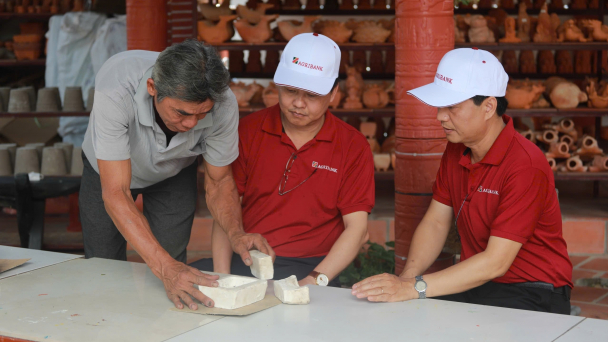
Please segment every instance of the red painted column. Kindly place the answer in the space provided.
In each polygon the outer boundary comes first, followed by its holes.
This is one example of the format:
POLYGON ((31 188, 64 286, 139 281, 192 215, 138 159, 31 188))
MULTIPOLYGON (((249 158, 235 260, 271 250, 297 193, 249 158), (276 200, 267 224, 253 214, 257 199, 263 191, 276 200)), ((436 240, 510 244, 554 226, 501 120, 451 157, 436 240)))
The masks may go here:
POLYGON ((128 50, 137 50, 162 51, 168 46, 167 23, 167 0, 127 0, 126 6, 127 8, 127 46, 128 50))
MULTIPOLYGON (((396 165, 395 186, 396 190, 395 235, 396 273, 399 274, 403 269, 413 234, 432 200, 432 187, 446 143, 444 131, 436 119, 436 109, 425 105, 405 92, 433 81, 437 66, 444 54, 454 48, 453 0, 397 0, 396 5, 396 116, 396 165)), ((452 261, 451 256, 442 253, 432 269, 448 267, 452 261)))

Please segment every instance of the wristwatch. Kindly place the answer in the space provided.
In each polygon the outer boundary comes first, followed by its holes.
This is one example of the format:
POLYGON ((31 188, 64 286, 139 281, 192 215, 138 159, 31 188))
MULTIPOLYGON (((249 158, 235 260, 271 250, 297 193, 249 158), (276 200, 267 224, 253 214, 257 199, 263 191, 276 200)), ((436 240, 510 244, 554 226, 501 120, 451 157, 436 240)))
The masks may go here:
POLYGON ((426 297, 426 295, 427 283, 424 281, 422 276, 416 276, 415 279, 416 281, 414 286, 416 291, 419 293, 419 299, 425 299, 426 297))
POLYGON ((324 274, 313 270, 309 275, 315 279, 316 285, 323 286, 327 286, 329 282, 329 281, 328 277, 324 274))

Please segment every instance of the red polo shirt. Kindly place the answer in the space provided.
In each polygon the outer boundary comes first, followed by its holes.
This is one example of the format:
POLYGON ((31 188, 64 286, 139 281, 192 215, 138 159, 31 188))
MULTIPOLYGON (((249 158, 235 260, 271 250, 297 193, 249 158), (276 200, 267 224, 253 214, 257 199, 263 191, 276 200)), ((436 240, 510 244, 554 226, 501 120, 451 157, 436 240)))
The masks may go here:
POLYGON ((239 156, 232 166, 234 176, 242 202, 244 228, 246 232, 263 234, 277 255, 287 257, 314 257, 326 255, 344 230, 342 216, 359 211, 371 212, 375 202, 375 191, 373 158, 369 144, 361 133, 327 111, 324 123, 317 136, 298 150, 283 130, 279 106, 275 105, 247 116, 239 122, 239 156), (293 153, 296 157, 290 171, 284 191, 293 190, 281 196, 278 191, 288 161, 293 153), (298 187, 293 189, 309 176, 311 177, 298 187))
POLYGON ((485 250, 491 235, 522 243, 522 247, 506 274, 492 281, 500 283, 546 282, 558 287, 566 285, 572 287, 572 266, 567 253, 566 243, 562 236, 562 218, 555 187, 553 174, 544 155, 538 147, 515 131, 510 117, 504 115, 503 120, 507 124, 484 158, 476 164, 471 164, 470 152, 464 155, 466 148, 463 144, 448 143, 433 189, 433 199, 453 208, 455 217, 464 201, 457 224, 462 244, 461 261, 485 250))

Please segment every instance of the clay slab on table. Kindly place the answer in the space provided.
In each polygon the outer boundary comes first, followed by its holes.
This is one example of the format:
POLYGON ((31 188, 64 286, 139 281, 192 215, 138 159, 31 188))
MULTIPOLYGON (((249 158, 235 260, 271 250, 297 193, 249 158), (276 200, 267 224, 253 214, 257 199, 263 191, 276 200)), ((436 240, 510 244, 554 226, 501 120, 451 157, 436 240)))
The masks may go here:
POLYGON ((274 290, 275 296, 285 304, 310 304, 309 287, 300 287, 297 280, 296 276, 293 275, 285 279, 279 280, 274 282, 274 290))
POLYGON ((250 250, 250 255, 252 259, 251 271, 254 276, 259 279, 273 279, 274 275, 274 271, 272 259, 269 255, 263 253, 256 250, 250 250))
POLYGON ((214 301, 216 308, 223 309, 237 309, 260 301, 264 299, 268 283, 267 280, 260 280, 255 278, 223 274, 219 274, 220 278, 218 279, 219 287, 213 287, 199 286, 199 290, 214 301))

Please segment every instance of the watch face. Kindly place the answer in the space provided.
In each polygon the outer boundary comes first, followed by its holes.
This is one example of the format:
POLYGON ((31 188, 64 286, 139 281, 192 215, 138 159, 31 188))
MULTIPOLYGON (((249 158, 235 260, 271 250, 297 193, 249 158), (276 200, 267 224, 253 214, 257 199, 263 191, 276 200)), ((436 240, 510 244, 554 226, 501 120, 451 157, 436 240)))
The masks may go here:
POLYGON ((324 274, 319 274, 319 276, 317 278, 317 282, 319 286, 327 286, 329 282, 328 277, 324 274))
POLYGON ((423 281, 417 281, 415 284, 415 289, 420 292, 426 290, 427 286, 427 284, 423 281))

